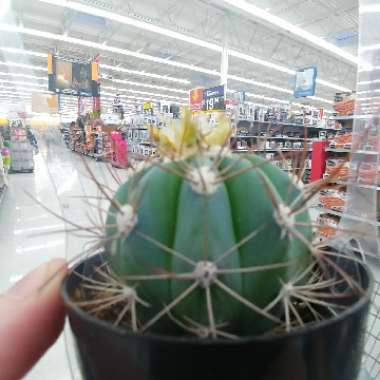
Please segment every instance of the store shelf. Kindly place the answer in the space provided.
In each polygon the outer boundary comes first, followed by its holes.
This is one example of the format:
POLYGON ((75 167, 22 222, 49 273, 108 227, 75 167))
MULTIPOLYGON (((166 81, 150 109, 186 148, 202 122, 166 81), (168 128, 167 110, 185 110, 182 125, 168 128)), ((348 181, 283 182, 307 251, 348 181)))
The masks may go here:
POLYGON ((351 150, 349 149, 345 149, 341 148, 343 149, 335 148, 328 148, 327 147, 326 152, 343 153, 351 153, 351 150))
MULTIPOLYGON (((302 148, 298 149, 285 149, 280 148, 276 149, 237 149, 233 150, 233 153, 242 153, 246 152, 255 153, 267 153, 290 152, 305 152, 305 149, 302 148)), ((308 149, 307 148, 306 152, 312 152, 312 150, 308 149)))
POLYGON ((360 223, 364 223, 375 226, 376 227, 380 227, 380 222, 370 221, 364 218, 352 215, 351 215, 341 212, 336 211, 318 206, 315 208, 322 213, 337 216, 341 218, 344 215, 345 218, 350 219, 354 221, 356 221, 360 223))
POLYGON ((350 182, 336 181, 335 183, 339 185, 347 186, 351 186, 365 189, 372 190, 380 191, 380 186, 376 186, 360 184, 361 183, 350 182))
POLYGON ((281 136, 283 137, 278 136, 272 137, 252 135, 234 135, 236 136, 231 136, 231 138, 243 138, 241 139, 248 138, 253 138, 263 140, 280 140, 299 141, 313 141, 313 139, 307 138, 297 137, 293 137, 281 136))
POLYGON ((142 154, 130 152, 128 153, 128 157, 133 159, 140 160, 148 160, 155 157, 156 156, 147 156, 142 154))
POLYGON ((7 190, 7 186, 6 185, 2 185, 4 186, 0 187, 0 206, 5 196, 6 190, 7 190))
POLYGON ((299 123, 293 123, 277 121, 263 121, 244 119, 240 119, 239 122, 244 121, 255 124, 268 125, 282 126, 287 127, 287 126, 292 127, 302 128, 325 130, 331 130, 338 131, 338 129, 329 127, 322 127, 311 125, 307 125, 299 123))
POLYGON ((370 119, 374 117, 374 115, 350 115, 346 116, 338 116, 330 118, 330 120, 341 121, 347 121, 364 119, 370 119))
POLYGON ((239 119, 239 123, 243 121, 258 124, 270 125, 289 126, 304 127, 303 123, 293 123, 285 122, 274 120, 264 121, 249 119, 239 119))
POLYGON ((349 149, 329 148, 325 150, 327 151, 325 152, 343 153, 357 154, 368 155, 377 155, 380 153, 373 151, 359 150, 353 151, 349 149))

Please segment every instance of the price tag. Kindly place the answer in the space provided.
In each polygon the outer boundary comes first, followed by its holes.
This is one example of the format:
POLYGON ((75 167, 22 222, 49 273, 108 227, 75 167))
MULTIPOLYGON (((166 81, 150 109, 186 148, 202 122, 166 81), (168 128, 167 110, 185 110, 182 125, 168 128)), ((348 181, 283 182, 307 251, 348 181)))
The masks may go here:
POLYGON ((222 86, 219 86, 208 89, 205 90, 203 94, 203 105, 202 109, 205 111, 219 111, 224 110, 226 109, 225 100, 225 88, 222 84, 222 86))

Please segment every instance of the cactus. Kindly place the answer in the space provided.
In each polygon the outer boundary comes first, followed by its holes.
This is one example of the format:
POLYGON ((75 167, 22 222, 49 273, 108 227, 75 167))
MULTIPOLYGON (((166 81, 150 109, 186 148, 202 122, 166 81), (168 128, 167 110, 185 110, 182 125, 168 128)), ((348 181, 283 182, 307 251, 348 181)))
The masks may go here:
MULTIPOLYGON (((121 185, 111 203, 106 222, 106 252, 113 279, 117 279, 119 295, 129 301, 122 315, 128 311, 132 313, 132 328, 136 331, 164 334, 193 333, 214 338, 244 336, 265 333, 282 323, 281 318, 285 312, 289 328, 288 314, 290 310, 297 316, 294 306, 288 301, 286 292, 296 285, 301 286, 309 282, 314 261, 311 250, 312 230, 302 191, 289 175, 264 159, 254 155, 236 156, 227 153, 224 147, 212 148, 187 115, 182 129, 176 130, 180 145, 165 136, 165 160, 157 160, 146 164, 133 172, 127 182, 121 185)), ((226 139, 226 132, 210 137, 213 142, 226 139)), ((157 131, 152 132, 159 139, 157 131)))

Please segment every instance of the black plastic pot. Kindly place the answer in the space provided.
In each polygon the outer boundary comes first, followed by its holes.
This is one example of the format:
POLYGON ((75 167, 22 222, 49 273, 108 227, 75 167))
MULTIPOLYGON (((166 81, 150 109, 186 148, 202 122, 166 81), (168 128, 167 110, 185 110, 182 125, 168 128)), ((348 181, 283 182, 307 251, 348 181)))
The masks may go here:
MULTIPOLYGON (((87 380, 280 380, 356 380, 360 369, 366 323, 370 302, 370 295, 372 287, 372 278, 367 267, 360 265, 358 280, 367 292, 359 299, 350 300, 352 307, 338 317, 286 335, 246 338, 235 341, 221 341, 201 340, 193 338, 175 338, 134 334, 123 330, 91 316, 70 302, 71 296, 82 280, 77 275, 70 273, 63 284, 62 292, 67 308, 71 327, 74 334, 83 376, 87 380)), ((98 255, 86 261, 86 273, 101 260, 98 255)), ((75 269, 78 273, 83 273, 85 263, 81 263, 75 269)))

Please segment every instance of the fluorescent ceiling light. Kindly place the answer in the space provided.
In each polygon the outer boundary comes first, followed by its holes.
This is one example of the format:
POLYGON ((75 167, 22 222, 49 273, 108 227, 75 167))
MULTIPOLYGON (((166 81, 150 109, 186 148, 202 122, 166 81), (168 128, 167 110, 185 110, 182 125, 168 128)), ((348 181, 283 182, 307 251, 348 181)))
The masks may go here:
MULTIPOLYGON (((119 97, 122 99, 134 99, 144 101, 163 102, 163 99, 159 99, 148 97, 143 97, 128 95, 120 95, 119 97)), ((104 93, 104 92, 100 95, 102 96, 109 97, 114 99, 115 97, 115 95, 111 93, 104 93)), ((187 105, 187 104, 179 102, 174 100, 170 100, 170 103, 176 104, 187 105)))
POLYGON ((6 76, 17 77, 30 79, 43 80, 48 81, 48 78, 44 77, 40 77, 32 75, 25 74, 21 74, 9 72, 0 72, 0 77, 1 75, 6 76))
POLYGON ((380 11, 380 4, 372 4, 368 5, 363 5, 359 6, 359 14, 374 13, 379 13, 380 11))
POLYGON ((28 50, 16 48, 8 47, 0 47, 0 51, 17 54, 28 55, 35 56, 43 58, 47 58, 47 54, 43 53, 36 52, 28 50))
POLYGON ((84 46, 98 50, 105 51, 117 54, 134 57, 135 58, 154 62, 169 66, 177 67, 192 71, 219 77, 221 75, 218 71, 180 62, 165 59, 141 53, 115 47, 109 46, 94 42, 71 37, 37 30, 8 24, 0 24, 0 30, 8 32, 25 34, 52 40, 60 41, 77 45, 84 46))
POLYGON ((244 78, 234 75, 228 75, 228 79, 234 80, 236 81, 254 85, 256 86, 265 88, 285 93, 289 94, 293 94, 293 91, 277 86, 264 83, 249 79, 244 78))
MULTIPOLYGON (((16 62, 8 61, 0 61, 0 65, 13 67, 17 67, 30 69, 34 70, 45 71, 47 72, 47 68, 39 66, 24 64, 16 62)), ((1 29, 1 23, 0 25, 0 31, 1 29)))
MULTIPOLYGON (((186 42, 215 51, 222 53, 223 47, 216 44, 212 43, 164 28, 132 18, 98 8, 68 0, 39 0, 43 2, 67 8, 81 12, 104 18, 141 29, 145 30, 171 38, 186 42)), ((264 66, 290 75, 295 75, 297 71, 295 71, 283 66, 230 49, 227 50, 228 54, 232 56, 255 64, 264 66)), ((342 87, 324 80, 316 80, 320 84, 337 90, 342 91, 342 87)), ((333 45, 334 51, 340 49, 333 45)), ((327 43, 324 40, 320 39, 323 43, 327 43)), ((343 54, 347 54, 342 50, 343 54)))
POLYGON ((124 92, 140 94, 152 96, 162 97, 170 99, 174 99, 189 100, 186 98, 181 98, 181 97, 164 94, 159 93, 155 93, 144 91, 127 89, 111 87, 109 86, 102 86, 102 88, 107 89, 124 92))
POLYGON ((151 88, 151 89, 155 89, 178 93, 187 94, 189 93, 189 90, 165 87, 165 86, 154 85, 138 82, 131 81, 127 80, 113 79, 108 79, 111 81, 115 83, 125 84, 133 86, 151 88))
MULTIPOLYGON (((10 86, 4 85, 0 83, 0 89, 14 90, 15 91, 19 92, 20 87, 10 86)), ((22 90, 26 92, 42 91, 41 90, 40 88, 33 89, 35 88, 23 88, 22 90)))
POLYGON ((322 79, 317 78, 316 80, 317 84, 324 85, 322 86, 328 87, 335 90, 343 92, 351 92, 352 90, 348 88, 338 85, 332 83, 328 81, 326 81, 322 79))
POLYGON ((342 58, 351 63, 357 65, 359 64, 359 58, 345 51, 317 36, 297 26, 254 5, 245 0, 221 0, 221 2, 246 13, 260 19, 266 23, 270 23, 276 27, 282 29, 311 44, 317 47, 342 58))
POLYGON ((46 82, 45 84, 33 83, 24 82, 20 81, 16 81, 4 79, 0 78, 0 83, 6 83, 15 84, 15 85, 19 84, 23 86, 41 87, 46 87, 46 82))
POLYGON ((237 51, 228 49, 228 52, 231 56, 260 65, 291 75, 295 75, 296 71, 283 66, 266 61, 237 51))
POLYGON ((185 42, 219 52, 222 52, 222 47, 216 44, 212 43, 189 36, 164 28, 145 22, 140 21, 136 19, 101 9, 76 2, 67 0, 40 0, 40 1, 85 13, 111 20, 116 22, 159 34, 185 42))
POLYGON ((286 104, 290 104, 290 102, 289 101, 285 101, 281 99, 269 97, 263 95, 259 95, 248 92, 246 92, 246 95, 250 97, 256 98, 269 101, 275 103, 286 104))
POLYGON ((380 79, 376 79, 378 80, 366 81, 361 81, 356 84, 360 85, 369 85, 377 83, 380 83, 380 79))
POLYGON ((332 105, 334 104, 334 102, 330 100, 316 96, 311 96, 306 98, 311 99, 317 101, 318 101, 332 105))
POLYGON ((22 95, 0 95, 1 97, 6 98, 16 98, 21 99, 28 100, 30 99, 23 99, 26 97, 22 95))

